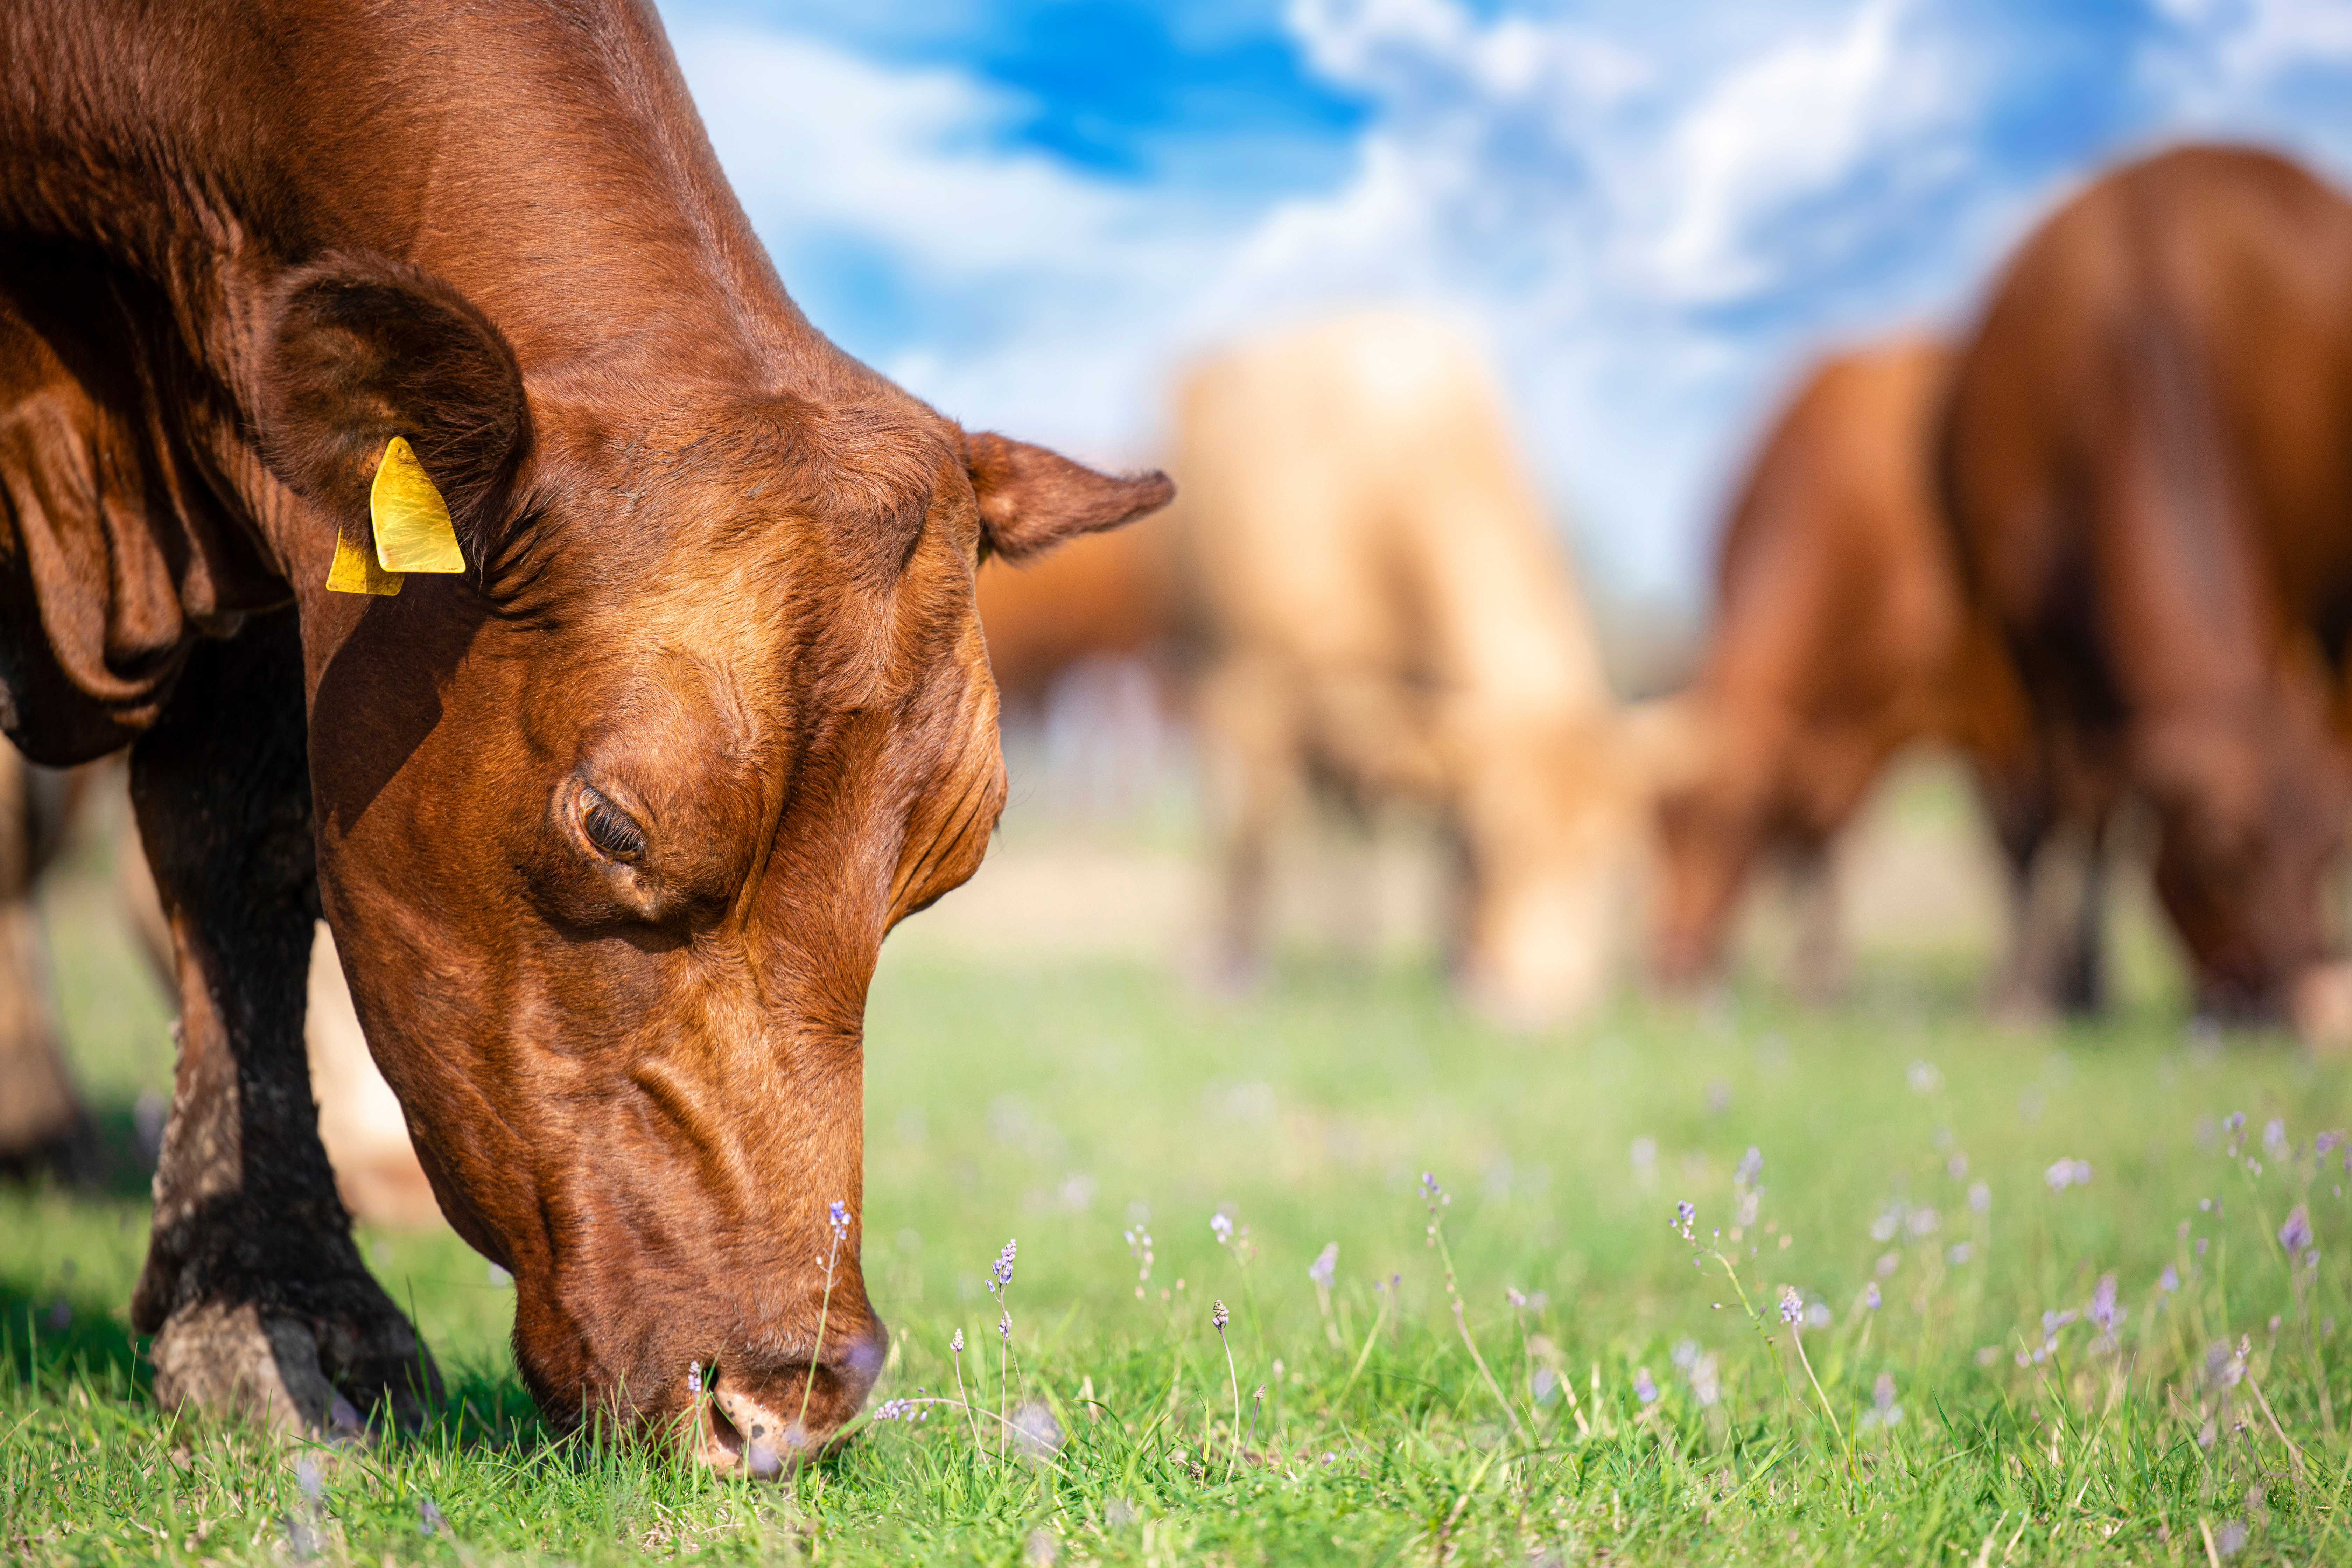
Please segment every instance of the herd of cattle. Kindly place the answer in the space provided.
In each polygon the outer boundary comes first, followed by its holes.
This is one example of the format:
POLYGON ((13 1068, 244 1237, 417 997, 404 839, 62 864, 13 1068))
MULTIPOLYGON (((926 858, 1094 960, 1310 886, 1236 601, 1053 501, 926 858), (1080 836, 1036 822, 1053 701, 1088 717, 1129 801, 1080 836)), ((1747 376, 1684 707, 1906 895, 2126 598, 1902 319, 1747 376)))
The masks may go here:
POLYGON ((1201 365, 1181 392, 1174 517, 1030 568, 1020 564, 1167 505, 1163 475, 1111 476, 947 419, 835 349, 791 303, 721 175, 652 8, 637 0, 413 0, 396 29, 327 0, 26 0, 0 16, 0 727, 31 762, 0 768, 0 1127, 18 1156, 69 1138, 76 1110, 45 1023, 27 893, 88 766, 126 749, 152 951, 177 999, 179 1062, 132 1322, 152 1335, 156 1395, 322 1430, 413 1415, 439 1391, 431 1355, 362 1261, 320 1131, 352 1110, 337 1076, 364 1037, 437 1209, 515 1279, 517 1364, 550 1418, 679 1433, 713 1467, 771 1475, 820 1447, 860 1405, 887 1345, 860 1274, 863 1004, 884 934, 972 874, 1005 795, 996 716, 1086 651, 1178 642, 1222 827, 1226 962, 1245 972, 1262 946, 1268 834, 1300 795, 1422 802, 1459 850, 1455 970, 1478 1003, 1514 1017, 1560 1016, 1601 989, 1621 863, 1656 827, 1655 967, 1678 982, 1712 971, 1736 891, 1761 856, 1816 861, 1894 750, 1937 735, 1970 758, 2013 868, 2021 918, 2008 994, 2094 1002, 2099 856, 2117 804, 2143 798, 2161 827, 2156 881, 2212 1011, 2344 1033, 2352 991, 2330 959, 2321 900, 2347 805, 2346 639, 2352 635, 2352 205, 2285 162, 2227 149, 2176 152, 2100 180, 2029 240, 1960 345, 1897 344, 1823 366, 1769 437, 1725 534, 1713 647, 1686 698, 1631 711, 1612 699, 1587 617, 1478 363, 1448 335, 1402 316, 1353 317, 1234 349, 1201 365))
MULTIPOLYGON (((1244 967, 1258 949, 1268 823, 1310 781, 1348 803, 1408 798, 1434 812, 1462 851, 1454 953, 1466 992, 1505 1016, 1559 1016, 1601 993, 1630 848, 1650 866, 1650 970, 1670 986, 1716 975, 1738 893, 1766 860, 1818 887, 1829 847, 1899 749, 1934 739, 1967 758, 2010 870, 2013 937, 1990 996, 2009 1015, 2094 1010, 2101 1004, 2100 908, 2110 820, 2126 798, 2144 800, 2158 826, 2155 888, 2194 967, 2200 1010, 2224 1021, 2288 1020, 2319 1044, 2348 1043, 2347 971, 2331 960, 2324 909, 2352 784, 2352 205, 2298 167, 2252 150, 2189 147, 2114 172, 2063 205, 2018 252, 1959 343, 1902 339, 1831 358, 1811 372, 1760 444, 1721 531, 1709 641, 1689 690, 1653 705, 1612 701, 1589 621, 1476 363, 1437 329, 1398 316, 1351 316, 1243 346, 1200 365, 1181 393, 1171 516, 979 584, 1007 700, 1032 698, 1072 658, 1165 638, 1201 739, 1223 843, 1225 942, 1244 967)), ((1801 982, 1828 983, 1837 945, 1815 917, 1799 943, 1801 982)))

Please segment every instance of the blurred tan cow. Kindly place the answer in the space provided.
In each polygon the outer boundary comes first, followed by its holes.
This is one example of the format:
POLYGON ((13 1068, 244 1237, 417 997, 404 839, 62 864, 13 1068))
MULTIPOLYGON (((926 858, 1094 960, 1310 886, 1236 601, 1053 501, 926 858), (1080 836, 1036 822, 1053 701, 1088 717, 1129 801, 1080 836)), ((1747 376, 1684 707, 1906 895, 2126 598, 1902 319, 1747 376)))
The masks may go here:
POLYGON ((1223 839, 1223 957, 1237 974, 1253 970, 1263 948, 1269 838, 1285 810, 1314 784, 1363 807, 1402 798, 1433 807, 1460 847, 1461 875, 1454 942, 1457 974, 1474 1001, 1497 1015, 1529 1022, 1562 1016, 1594 1000, 1609 977, 1615 854, 1632 835, 1628 789, 1606 754, 1616 710, 1570 569, 1514 449, 1498 398, 1477 355, 1444 329, 1399 313, 1364 313, 1332 319, 1245 343, 1201 363, 1181 390, 1178 532, 1191 625, 1200 640, 1196 717, 1223 839))

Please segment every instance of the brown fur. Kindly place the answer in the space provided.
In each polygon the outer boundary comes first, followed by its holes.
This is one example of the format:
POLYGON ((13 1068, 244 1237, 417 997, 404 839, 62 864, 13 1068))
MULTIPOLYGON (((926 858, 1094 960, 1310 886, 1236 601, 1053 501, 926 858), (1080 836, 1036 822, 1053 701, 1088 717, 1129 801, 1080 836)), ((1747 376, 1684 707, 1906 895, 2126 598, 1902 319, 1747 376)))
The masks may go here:
POLYGON ((2008 267, 1960 366, 1942 457, 1968 583, 2014 652, 2036 726, 2073 794, 2098 808, 2127 790, 2147 796, 2161 830, 2157 888, 2196 965, 2200 1006, 2225 1016, 2282 1014, 2326 951, 2319 895, 2348 804, 2342 683, 2352 611, 2352 205, 2293 164, 2260 152, 2191 147, 2106 175, 2046 221, 2008 267))
MULTIPOLYGON (((1935 486, 1933 451, 1955 355, 1932 342, 1903 341, 1830 358, 1810 374, 1769 430, 1738 492, 1717 549, 1714 626, 1687 708, 1695 735, 1685 760, 1660 794, 1661 858, 1653 963, 1668 983, 1687 984, 1717 972, 1734 900, 1759 858, 1777 857, 1820 879, 1828 852, 1894 754, 1916 742, 1941 741, 1967 755, 1991 801, 2020 890, 2018 936, 2000 1000, 2018 1010, 2092 1000, 2091 953, 2044 953, 2045 944, 2083 940, 2080 931, 2045 936, 2029 918, 2034 862, 2051 826, 2016 679, 1996 638, 1966 603, 1935 486)), ((1801 952, 1800 986, 1820 994, 1836 982, 1835 933, 1814 931, 1801 952)))
POLYGON ((848 1235, 818 1345, 831 1199, 861 1209, 861 1022, 882 934, 971 872, 1003 791, 971 574, 983 552, 1026 554, 1163 502, 1164 479, 1111 479, 1004 439, 965 433, 825 342, 787 299, 720 175, 649 5, 422 4, 386 17, 304 0, 247 5, 38 0, 0 17, 0 674, 7 731, 37 757, 71 762, 134 738, 134 795, 173 938, 183 1006, 181 1072, 136 1321, 157 1336, 158 1394, 330 1423, 320 1390, 403 1404, 431 1393, 430 1363, 352 1250, 304 1078, 300 1016, 314 906, 332 928, 359 1014, 451 1222, 518 1279, 517 1356, 533 1393, 559 1421, 611 1409, 649 1428, 686 1411, 688 1362, 719 1368, 697 1445, 713 1463, 765 1470, 820 1444, 863 1399, 883 1345, 848 1235), (469 570, 373 599, 323 591, 337 528, 363 529, 360 487, 388 433, 406 434, 461 521, 469 570))

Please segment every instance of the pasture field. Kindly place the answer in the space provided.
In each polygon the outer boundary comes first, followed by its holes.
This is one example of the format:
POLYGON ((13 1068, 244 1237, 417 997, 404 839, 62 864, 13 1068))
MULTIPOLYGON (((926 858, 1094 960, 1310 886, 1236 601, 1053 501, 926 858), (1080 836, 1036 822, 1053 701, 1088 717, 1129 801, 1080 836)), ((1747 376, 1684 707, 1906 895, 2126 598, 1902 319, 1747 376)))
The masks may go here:
MULTIPOLYGON (((117 1195, 0 1194, 0 1539, 10 1560, 616 1564, 673 1556, 720 1563, 2280 1563, 2352 1562, 2352 1202, 2345 1194, 2352 1075, 2276 1037, 2191 1032, 2144 911, 2126 911, 2121 1009, 2097 1027, 1999 1028, 1974 1007, 1981 942, 1923 948, 1864 940, 1850 1005, 1807 1012, 1756 977, 1696 1007, 1630 999, 1572 1031, 1514 1035, 1464 1016, 1424 959, 1297 957, 1254 1000, 1212 1001, 1149 953, 894 938, 869 1015, 866 1272, 894 1342, 877 1400, 922 1400, 788 1486, 716 1482, 655 1456, 553 1440, 541 1429, 506 1356, 511 1294, 449 1233, 365 1237, 366 1253, 438 1352, 454 1400, 425 1434, 338 1452, 158 1414, 122 1312, 146 1226, 135 1178, 117 1195), (1003 1305, 985 1287, 1008 1237, 1019 1251, 1003 1305)), ((92 881, 52 896, 61 982, 86 1074, 127 1144, 131 1098, 164 1070, 162 1016, 105 933, 92 881)), ((1894 839, 1953 831, 1933 799, 1891 808, 1894 839)))

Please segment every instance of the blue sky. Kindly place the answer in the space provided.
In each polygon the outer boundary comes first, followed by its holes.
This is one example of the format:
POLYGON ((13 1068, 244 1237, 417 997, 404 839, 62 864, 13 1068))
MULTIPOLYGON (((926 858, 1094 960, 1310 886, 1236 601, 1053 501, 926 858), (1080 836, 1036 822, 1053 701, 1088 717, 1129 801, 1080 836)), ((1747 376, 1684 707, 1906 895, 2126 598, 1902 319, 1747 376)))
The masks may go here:
POLYGON ((1696 599, 1723 494, 1772 402, 1814 352, 1894 331, 1963 325, 1992 266, 2050 204, 2103 163, 2192 135, 2257 139, 2352 181, 2352 0, 1601 0, 1580 5, 1486 0, 1206 0, 1167 5, 1070 0, 938 0, 929 5, 672 0, 664 15, 722 160, 796 298, 835 340, 956 416, 1113 463, 1147 461, 1163 447, 1170 380, 1189 355, 1263 326, 1354 303, 1407 302, 1454 322, 1486 348, 1508 392, 1523 447, 1589 574, 1621 595, 1696 599))

